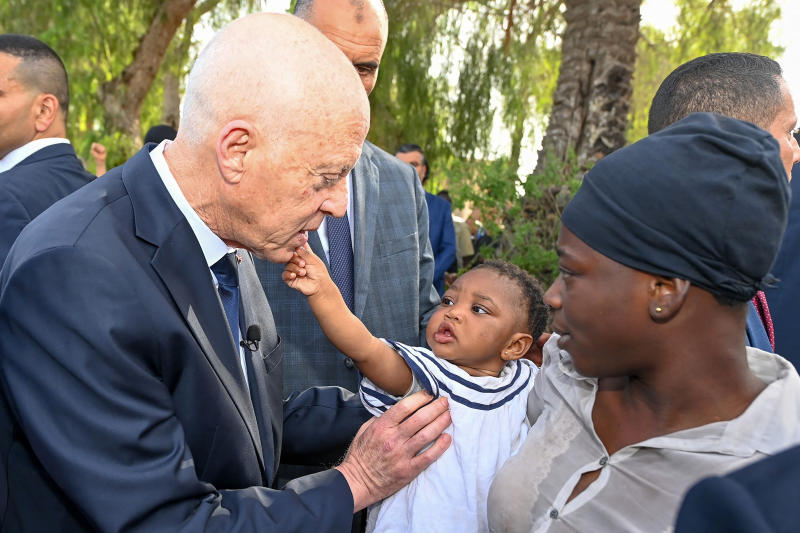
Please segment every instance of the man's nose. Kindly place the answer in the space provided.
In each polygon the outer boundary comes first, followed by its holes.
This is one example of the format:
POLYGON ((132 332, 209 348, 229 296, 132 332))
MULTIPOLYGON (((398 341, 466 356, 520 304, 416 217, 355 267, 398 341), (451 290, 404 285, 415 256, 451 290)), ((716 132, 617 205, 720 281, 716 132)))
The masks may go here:
POLYGON ((343 178, 334 186, 330 190, 330 197, 322 204, 322 210, 327 214, 337 218, 344 216, 347 210, 348 202, 348 194, 346 184, 346 179, 343 178))

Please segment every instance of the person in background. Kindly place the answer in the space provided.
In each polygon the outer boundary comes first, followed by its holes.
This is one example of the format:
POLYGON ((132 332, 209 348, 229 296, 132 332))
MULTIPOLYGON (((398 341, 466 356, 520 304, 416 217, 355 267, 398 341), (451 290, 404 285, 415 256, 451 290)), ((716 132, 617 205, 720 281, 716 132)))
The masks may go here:
POLYGON ((66 125, 69 102, 69 87, 67 73, 63 63, 54 50, 33 36, 3 33, 0 37, 0 266, 5 259, 12 245, 25 226, 52 204, 90 182, 95 177, 85 170, 66 136, 66 125))
MULTIPOLYGON (((177 132, 174 128, 168 125, 158 125, 150 128, 146 134, 144 140, 144 144, 153 143, 157 144, 164 140, 174 140, 176 136, 177 132)), ((107 157, 107 150, 105 146, 97 141, 91 144, 91 155, 95 163, 96 175, 99 177, 107 172, 107 167, 106 163, 107 157)))
MULTIPOLYGON (((765 291, 776 333, 775 338, 776 351, 792 362, 796 367, 800 366, 800 330, 797 326, 797 315, 796 306, 800 298, 800 164, 796 163, 792 168, 792 195, 786 232, 772 273, 779 281, 777 286, 765 289, 765 291)), ((795 140, 800 142, 800 133, 794 132, 795 140)))
MULTIPOLYGON (((662 82, 653 98, 649 112, 648 131, 654 133, 694 112, 713 112, 750 122, 771 133, 778 143, 780 156, 787 179, 791 178, 792 167, 800 158, 800 148, 792 133, 797 124, 792 96, 783 77, 780 65, 768 57, 746 53, 713 53, 693 59, 678 67, 662 82)), ((746 344, 768 351, 775 351, 775 328, 764 291, 760 289, 750 302, 745 334, 746 344)))
MULTIPOLYGON (((465 258, 468 258, 475 254, 473 246, 471 234, 465 220, 453 212, 452 217, 456 240, 456 261, 449 266, 447 273, 457 273, 465 264, 465 258)), ((437 195, 445 200, 450 205, 452 210, 452 203, 448 190, 445 189, 438 192, 437 195)))
MULTIPOLYGON (((440 297, 444 292, 444 274, 456 258, 456 241, 450 205, 445 200, 426 191, 425 196, 430 221, 429 228, 430 240, 435 261, 434 285, 440 297)), ((396 151, 396 157, 412 166, 416 172, 419 179, 423 186, 429 177, 429 168, 422 149, 418 144, 402 144, 396 151)))
POLYGON ((154 143, 158 144, 164 140, 173 140, 176 138, 177 132, 172 126, 165 124, 159 124, 161 125, 152 126, 146 133, 143 141, 145 145, 149 143, 154 143))
POLYGON ((107 172, 107 167, 106 163, 107 157, 107 148, 102 143, 96 142, 92 142, 90 149, 90 153, 95 165, 95 174, 98 178, 107 172))

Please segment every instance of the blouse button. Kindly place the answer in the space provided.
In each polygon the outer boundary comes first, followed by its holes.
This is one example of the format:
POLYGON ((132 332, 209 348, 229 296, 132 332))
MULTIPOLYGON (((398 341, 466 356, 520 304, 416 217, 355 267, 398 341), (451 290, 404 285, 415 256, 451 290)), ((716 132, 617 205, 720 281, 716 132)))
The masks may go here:
POLYGON ((550 512, 549 517, 552 519, 556 519, 558 516, 558 511, 554 509, 553 508, 550 512))
POLYGON ((608 461, 608 457, 603 456, 599 461, 599 463, 601 466, 605 466, 606 465, 608 461))

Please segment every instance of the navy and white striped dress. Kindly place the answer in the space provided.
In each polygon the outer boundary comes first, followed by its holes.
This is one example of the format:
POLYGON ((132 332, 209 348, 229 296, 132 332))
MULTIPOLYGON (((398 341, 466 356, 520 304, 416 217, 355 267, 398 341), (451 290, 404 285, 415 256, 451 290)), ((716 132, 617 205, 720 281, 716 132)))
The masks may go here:
MULTIPOLYGON (((387 341, 408 363, 414 375, 414 384, 409 394, 425 388, 436 397, 445 396, 449 398, 452 425, 445 431, 453 436, 453 443, 442 456, 407 486, 394 495, 370 508, 367 531, 388 532, 464 533, 488 531, 486 508, 489 487, 494 476, 506 459, 515 453, 527 434, 526 405, 538 368, 526 359, 508 362, 498 377, 475 377, 445 360, 436 357, 430 350, 387 341)), ((378 416, 400 399, 380 389, 364 376, 360 385, 360 395, 363 403, 369 411, 378 416)))

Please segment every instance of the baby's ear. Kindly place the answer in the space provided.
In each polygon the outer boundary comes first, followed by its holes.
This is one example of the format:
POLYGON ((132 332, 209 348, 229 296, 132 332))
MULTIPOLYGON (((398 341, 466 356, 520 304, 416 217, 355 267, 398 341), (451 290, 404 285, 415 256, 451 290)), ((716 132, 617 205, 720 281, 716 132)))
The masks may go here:
POLYGON ((533 337, 529 334, 519 332, 512 335, 503 349, 501 356, 503 360, 507 361, 519 359, 527 354, 533 342, 533 337))

